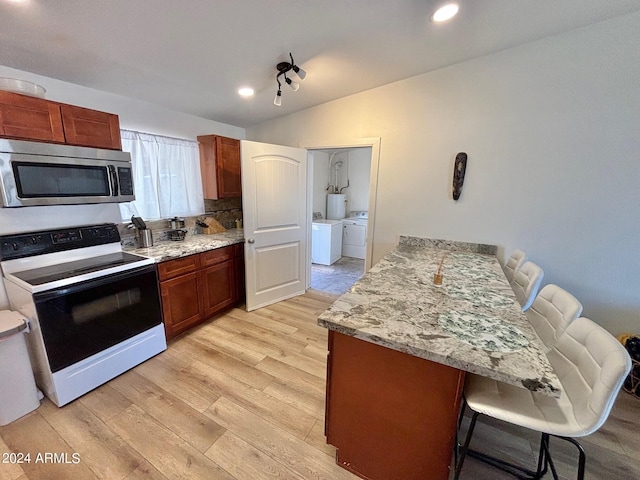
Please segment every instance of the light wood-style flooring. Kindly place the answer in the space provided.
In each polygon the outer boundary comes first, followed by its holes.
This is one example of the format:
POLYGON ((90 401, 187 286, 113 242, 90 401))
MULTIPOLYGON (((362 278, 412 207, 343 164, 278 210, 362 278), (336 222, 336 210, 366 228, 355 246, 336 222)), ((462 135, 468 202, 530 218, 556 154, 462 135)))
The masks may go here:
MULTIPOLYGON (((316 317, 336 298, 311 290, 306 295, 249 313, 237 308, 170 342, 168 350, 64 407, 58 408, 47 400, 34 412, 0 429, 0 454, 10 452, 31 453, 31 463, 22 465, 0 464, 0 480, 109 479, 229 479, 248 480, 271 479, 356 479, 353 475, 335 465, 334 448, 326 445, 323 430, 327 331, 316 325, 316 317), (36 456, 57 453, 56 460, 70 463, 35 462, 36 456)), ((584 441, 588 454, 587 479, 640 479, 640 468, 637 464, 640 438, 637 434, 639 400, 622 393, 610 420, 599 432, 584 441)), ((487 448, 497 448, 516 457, 531 454, 535 438, 512 427, 478 425, 476 441, 487 448)), ((468 459, 462 479, 506 479, 512 477, 468 459)), ((566 449, 561 449, 559 461, 564 471, 566 449)))

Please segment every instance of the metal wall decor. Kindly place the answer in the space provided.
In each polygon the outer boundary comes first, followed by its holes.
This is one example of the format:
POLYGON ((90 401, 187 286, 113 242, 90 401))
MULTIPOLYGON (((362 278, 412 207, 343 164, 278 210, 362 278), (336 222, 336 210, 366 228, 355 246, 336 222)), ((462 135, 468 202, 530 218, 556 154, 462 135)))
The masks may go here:
POLYGON ((458 200, 460 196, 462 189, 464 181, 465 174, 467 161, 467 155, 465 152, 461 152, 456 155, 454 164, 453 183, 453 199, 458 200))

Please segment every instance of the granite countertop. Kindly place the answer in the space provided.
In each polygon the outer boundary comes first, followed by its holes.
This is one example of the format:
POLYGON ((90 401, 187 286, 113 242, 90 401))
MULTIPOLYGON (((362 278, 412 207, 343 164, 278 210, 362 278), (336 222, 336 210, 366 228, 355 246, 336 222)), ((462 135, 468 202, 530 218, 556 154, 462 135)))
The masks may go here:
POLYGON ((153 247, 147 248, 140 248, 136 246, 123 246, 123 250, 130 253, 141 255, 147 257, 154 258, 157 263, 231 245, 244 242, 244 234, 243 229, 230 229, 222 233, 208 235, 200 234, 187 234, 183 241, 173 241, 169 240, 155 241, 153 247))
POLYGON ((443 244, 429 240, 401 237, 401 244, 389 253, 319 317, 318 324, 326 328, 389 348, 531 390, 558 397, 561 391, 561 384, 545 354, 543 345, 523 313, 495 256, 484 253, 489 246, 481 245, 474 249, 472 244, 460 244, 462 251, 457 250, 454 243, 443 244), (433 280, 439 264, 444 256, 442 286, 435 286, 433 280))

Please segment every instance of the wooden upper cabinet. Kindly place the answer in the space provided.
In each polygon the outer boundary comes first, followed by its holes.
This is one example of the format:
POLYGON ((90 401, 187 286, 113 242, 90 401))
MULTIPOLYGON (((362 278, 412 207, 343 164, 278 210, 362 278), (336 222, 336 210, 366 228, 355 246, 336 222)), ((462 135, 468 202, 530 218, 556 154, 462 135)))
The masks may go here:
POLYGON ((217 175, 218 194, 219 198, 239 197, 242 195, 241 180, 240 155, 240 140, 217 136, 216 139, 216 149, 217 153, 216 157, 217 175))
POLYGON ((213 135, 197 136, 200 147, 200 162, 204 197, 211 199, 240 197, 242 193, 241 184, 240 151, 240 140, 213 135))
POLYGON ((0 91, 0 136, 24 140, 58 143, 90 147, 121 150, 119 119, 117 115, 14 93, 10 92, 0 91))
POLYGON ((215 160, 216 154, 215 139, 215 135, 208 135, 204 136, 198 136, 197 139, 199 143, 200 167, 203 186, 203 196, 207 199, 218 199, 218 195, 216 175, 216 164, 215 160))
POLYGON ((60 107, 66 142, 69 144, 85 146, 93 146, 99 148, 121 150, 121 141, 120 134, 119 119, 117 115, 70 105, 61 104, 60 107))
POLYGON ((8 92, 0 91, 0 135, 20 139, 27 139, 48 142, 64 143, 65 139, 59 104, 42 99, 8 92))

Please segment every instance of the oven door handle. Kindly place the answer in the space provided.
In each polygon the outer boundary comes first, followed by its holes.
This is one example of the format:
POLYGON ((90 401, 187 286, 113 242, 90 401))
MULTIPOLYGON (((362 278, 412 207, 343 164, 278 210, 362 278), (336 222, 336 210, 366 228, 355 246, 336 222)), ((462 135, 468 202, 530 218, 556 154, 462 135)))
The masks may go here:
POLYGON ((105 276, 96 278, 82 282, 46 291, 33 294, 34 303, 37 304, 48 301, 54 298, 113 283, 122 280, 129 279, 133 276, 150 272, 156 272, 156 284, 157 282, 157 272, 155 264, 150 264, 142 267, 131 269, 105 276))

